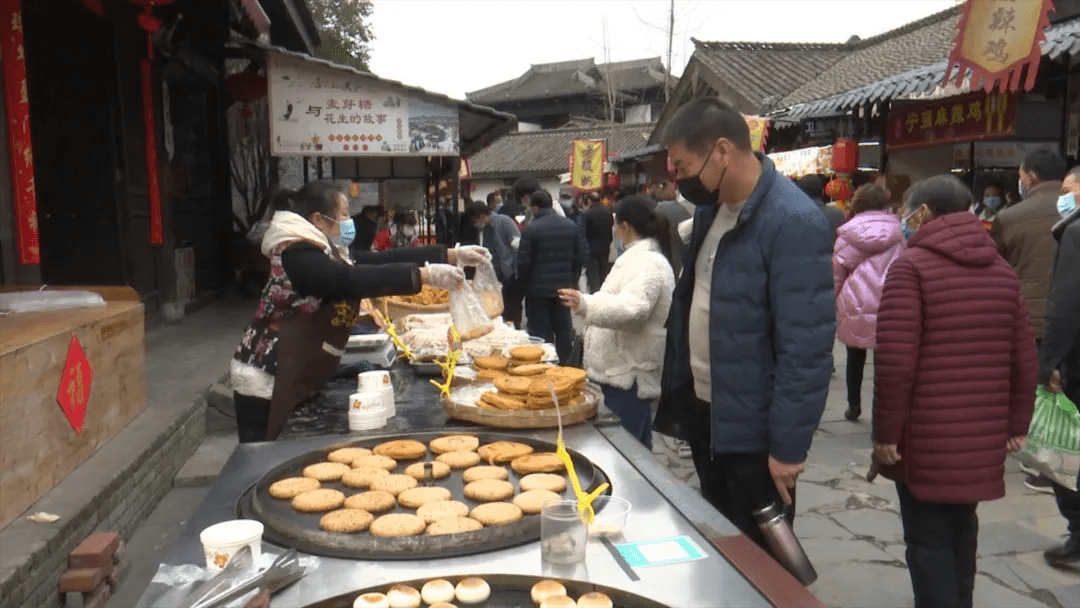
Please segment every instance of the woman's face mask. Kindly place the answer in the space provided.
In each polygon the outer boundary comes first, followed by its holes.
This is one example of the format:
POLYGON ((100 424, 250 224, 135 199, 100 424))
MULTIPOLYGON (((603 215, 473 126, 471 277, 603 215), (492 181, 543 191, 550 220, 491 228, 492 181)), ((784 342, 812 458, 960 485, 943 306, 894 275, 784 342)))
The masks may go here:
POLYGON ((917 220, 916 217, 924 207, 919 207, 916 210, 901 218, 901 226, 902 234, 905 240, 909 240, 914 236, 922 222, 921 220, 917 220))
POLYGON ((337 224, 339 228, 339 235, 327 235, 334 244, 347 248, 355 240, 356 232, 354 220, 351 217, 344 220, 336 220, 323 214, 326 219, 337 224))
POLYGON ((989 209, 996 209, 1000 207, 1003 201, 1001 197, 997 196, 988 196, 983 198, 983 204, 989 209))
POLYGON ((476 221, 478 222, 473 222, 473 225, 476 230, 482 232, 486 226, 486 223, 481 221, 476 221))
POLYGON ((413 237, 415 234, 415 227, 411 225, 403 225, 401 229, 402 234, 408 237, 413 237))

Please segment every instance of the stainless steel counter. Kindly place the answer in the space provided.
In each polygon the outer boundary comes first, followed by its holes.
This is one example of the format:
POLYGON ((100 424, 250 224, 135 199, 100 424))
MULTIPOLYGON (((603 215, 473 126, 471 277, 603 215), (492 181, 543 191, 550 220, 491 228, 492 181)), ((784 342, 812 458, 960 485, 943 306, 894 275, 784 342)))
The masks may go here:
MULTIPOLYGON (((676 608, 746 608, 771 605, 701 534, 738 535, 737 529, 690 488, 675 479, 653 459, 652 455, 619 426, 599 428, 587 423, 566 429, 565 440, 569 448, 576 449, 606 472, 612 482, 613 493, 633 503, 622 538, 613 539, 614 544, 687 535, 709 556, 703 560, 634 570, 641 580, 632 581, 601 542, 590 539, 585 562, 574 566, 554 566, 541 562, 539 542, 504 550, 464 557, 432 560, 377 562, 323 558, 319 569, 274 597, 274 608, 301 607, 323 599, 368 586, 415 578, 494 573, 547 576, 592 582, 629 591, 676 608)), ((235 517, 235 503, 242 493, 272 468, 284 460, 323 446, 349 441, 345 435, 256 444, 241 444, 233 453, 209 493, 183 531, 180 541, 164 564, 203 564, 199 532, 209 525, 235 517)), ((554 442, 554 431, 526 432, 518 434, 554 442)), ((146 593, 139 607, 151 608, 146 593)))

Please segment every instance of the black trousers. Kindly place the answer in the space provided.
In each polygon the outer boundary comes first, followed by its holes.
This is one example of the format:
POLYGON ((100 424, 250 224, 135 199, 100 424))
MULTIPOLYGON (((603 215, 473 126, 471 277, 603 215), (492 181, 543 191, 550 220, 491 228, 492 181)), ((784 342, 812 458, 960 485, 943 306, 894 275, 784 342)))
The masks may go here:
POLYGON ((1073 491, 1056 483, 1052 485, 1060 514, 1067 520, 1069 535, 1080 537, 1080 492, 1073 491))
POLYGON ((515 328, 522 328, 522 310, 523 292, 521 283, 516 276, 508 278, 504 281, 502 291, 504 303, 503 319, 514 324, 515 328))
MULTIPOLYGON (((693 432, 688 441, 701 486, 702 496, 736 526, 741 531, 766 551, 770 551, 752 512, 771 503, 782 504, 779 493, 769 472, 767 452, 739 453, 713 453, 710 446, 710 421, 704 420, 692 426, 693 432)), ((787 517, 789 524, 793 525, 795 509, 795 489, 790 489, 792 503, 787 509, 787 517)))
POLYGON ((867 349, 847 346, 846 379, 848 405, 850 409, 861 408, 861 388, 863 383, 864 369, 867 357, 867 349))
POLYGON ((573 330, 570 310, 562 305, 558 297, 527 297, 525 301, 529 335, 542 338, 547 342, 555 344, 560 363, 564 363, 571 357, 573 330))
POLYGON ((610 270, 609 252, 606 249, 602 255, 590 255, 586 269, 586 276, 587 286, 589 293, 596 293, 600 289, 610 270))
POLYGON ((237 430, 240 443, 257 442, 265 441, 269 421, 270 405, 270 400, 241 394, 234 391, 234 407, 236 414, 237 430))
POLYGON ((906 558, 914 592, 915 608, 972 608, 975 581, 978 522, 976 511, 977 503, 963 504, 947 504, 922 501, 911 494, 905 484, 897 482, 906 549, 906 558))

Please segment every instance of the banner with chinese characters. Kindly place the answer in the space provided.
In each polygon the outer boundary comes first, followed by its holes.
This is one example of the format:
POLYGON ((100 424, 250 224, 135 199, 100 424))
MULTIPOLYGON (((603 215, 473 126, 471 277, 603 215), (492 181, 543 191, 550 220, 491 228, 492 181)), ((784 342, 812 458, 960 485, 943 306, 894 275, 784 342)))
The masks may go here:
POLYGON ((0 0, 0 46, 11 171, 11 185, 13 193, 18 255, 20 264, 40 264, 33 157, 29 116, 29 105, 26 76, 21 7, 21 0, 0 0))
POLYGON ((769 120, 766 118, 757 116, 743 115, 746 121, 750 131, 751 147, 755 152, 764 152, 768 134, 769 120))
POLYGON ((341 155, 399 155, 454 156, 459 154, 460 137, 457 106, 408 96, 403 90, 350 70, 275 52, 268 52, 271 152, 277 156, 341 155))
POLYGON ((571 185, 575 188, 582 191, 596 191, 603 188, 603 174, 606 161, 606 140, 575 140, 572 145, 571 162, 571 185))
POLYGON ((889 114, 887 129, 887 149, 892 150, 926 147, 990 139, 1006 138, 1013 135, 1017 96, 1013 94, 979 92, 931 101, 894 105, 889 114))
POLYGON ((957 29, 957 34, 943 81, 944 87, 954 78, 957 86, 962 86, 967 70, 972 70, 971 87, 977 88, 981 80, 986 93, 996 89, 1003 91, 1016 91, 1020 88, 1021 72, 1027 67, 1024 89, 1029 91, 1033 88, 1041 55, 1041 43, 1045 38, 1045 30, 1049 24, 1049 12, 1054 9, 1052 0, 966 0, 957 29))

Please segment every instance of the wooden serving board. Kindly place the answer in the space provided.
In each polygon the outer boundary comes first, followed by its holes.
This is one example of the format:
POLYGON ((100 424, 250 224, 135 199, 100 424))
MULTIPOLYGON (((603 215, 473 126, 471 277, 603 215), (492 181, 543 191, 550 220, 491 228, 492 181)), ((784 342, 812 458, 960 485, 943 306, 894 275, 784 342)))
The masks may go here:
MULTIPOLYGON (((445 411, 450 418, 496 428, 525 429, 558 428, 558 417, 554 409, 540 410, 493 410, 455 401, 452 396, 442 398, 445 411)), ((596 415, 602 397, 600 391, 595 385, 589 384, 584 390, 585 402, 576 406, 562 408, 562 425, 566 426, 581 423, 592 418, 596 415)))

